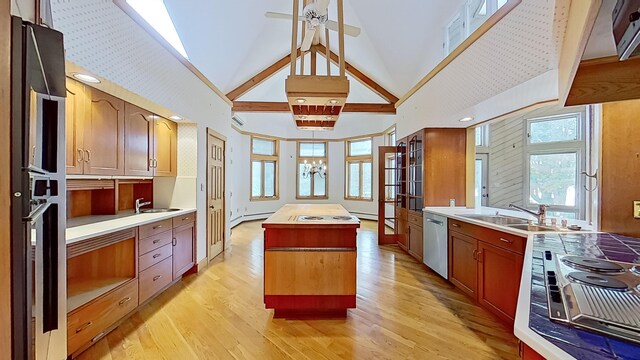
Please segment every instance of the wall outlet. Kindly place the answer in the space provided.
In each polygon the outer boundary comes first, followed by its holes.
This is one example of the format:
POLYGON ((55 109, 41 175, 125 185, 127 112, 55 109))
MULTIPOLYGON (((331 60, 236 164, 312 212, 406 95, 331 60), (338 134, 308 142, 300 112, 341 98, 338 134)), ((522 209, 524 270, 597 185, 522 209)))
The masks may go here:
POLYGON ((634 218, 639 219, 640 219, 640 201, 634 201, 634 218))

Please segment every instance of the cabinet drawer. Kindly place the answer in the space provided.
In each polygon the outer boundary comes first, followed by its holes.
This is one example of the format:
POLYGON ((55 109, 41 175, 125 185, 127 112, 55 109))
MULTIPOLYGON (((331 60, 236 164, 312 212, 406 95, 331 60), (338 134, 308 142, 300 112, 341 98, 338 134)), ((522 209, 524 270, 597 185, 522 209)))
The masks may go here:
POLYGON ((72 354, 84 345, 100 338, 103 332, 109 327, 135 309, 138 305, 138 280, 133 280, 76 310, 68 315, 68 354, 72 354))
POLYGON ((423 226, 423 220, 422 213, 420 212, 408 211, 408 220, 409 222, 421 227, 423 226))
POLYGON ((139 240, 139 254, 142 255, 166 245, 171 243, 172 239, 172 231, 170 230, 162 233, 158 234, 139 240))
POLYGON ((172 219, 165 219, 167 220, 159 221, 154 223, 143 225, 139 227, 139 238, 142 239, 154 235, 161 233, 172 228, 172 219))
POLYGON ((501 248, 521 254, 523 254, 526 246, 526 238, 473 224, 453 219, 449 219, 449 229, 491 244, 501 248))
POLYGON ((173 228, 180 227, 178 226, 184 225, 195 222, 195 217, 196 213, 194 212, 192 213, 186 214, 174 217, 172 220, 173 220, 173 228))
POLYGON ((398 219, 407 220, 408 218, 408 210, 404 208, 398 207, 396 207, 396 216, 398 219))
POLYGON ((139 301, 141 304, 171 283, 172 279, 172 258, 171 256, 143 271, 139 275, 139 301))
POLYGON ((146 269, 171 256, 172 256, 172 244, 168 244, 159 248, 140 256, 139 259, 139 271, 142 271, 146 269))

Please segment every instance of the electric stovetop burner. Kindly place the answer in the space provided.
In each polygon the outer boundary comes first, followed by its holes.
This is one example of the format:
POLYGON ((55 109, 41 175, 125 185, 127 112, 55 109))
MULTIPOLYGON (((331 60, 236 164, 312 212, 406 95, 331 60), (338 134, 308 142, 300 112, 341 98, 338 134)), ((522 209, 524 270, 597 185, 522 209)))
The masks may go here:
POLYGON ((616 263, 601 259, 587 258, 576 256, 566 256, 561 259, 565 264, 576 269, 594 272, 613 273, 624 272, 625 270, 622 266, 616 263))
POLYGON ((323 220, 323 217, 319 216, 303 216, 299 218, 302 220, 323 220))
POLYGON ((621 291, 625 291, 630 288, 624 282, 609 276, 589 273, 583 272, 572 272, 568 274, 569 279, 570 278, 586 285, 595 286, 610 289, 621 291))
POLYGON ((350 216, 333 216, 332 218, 336 220, 350 220, 353 218, 350 216))

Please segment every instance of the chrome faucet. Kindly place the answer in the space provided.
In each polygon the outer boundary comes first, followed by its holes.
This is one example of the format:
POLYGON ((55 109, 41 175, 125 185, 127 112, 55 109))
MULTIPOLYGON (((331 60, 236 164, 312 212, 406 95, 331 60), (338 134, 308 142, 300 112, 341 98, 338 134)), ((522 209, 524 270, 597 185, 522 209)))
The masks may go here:
POLYGON ((513 204, 509 204, 509 207, 512 208, 528 213, 536 217, 539 225, 545 225, 546 219, 547 205, 540 204, 538 207, 538 212, 535 212, 530 210, 513 204))
POLYGON ((141 213, 140 212, 141 207, 148 205, 152 204, 151 203, 150 201, 146 202, 141 202, 145 199, 144 198, 140 198, 135 200, 135 213, 137 214, 141 213))

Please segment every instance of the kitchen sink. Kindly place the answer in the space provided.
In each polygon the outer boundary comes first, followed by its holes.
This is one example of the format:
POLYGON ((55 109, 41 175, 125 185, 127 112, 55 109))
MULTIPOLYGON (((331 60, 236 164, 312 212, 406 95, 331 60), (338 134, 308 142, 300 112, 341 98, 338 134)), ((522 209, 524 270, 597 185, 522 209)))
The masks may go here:
POLYGON ((149 209, 141 209, 140 212, 143 213, 159 213, 172 212, 181 210, 182 209, 174 208, 151 208, 149 209))
POLYGON ((467 218, 476 220, 483 221, 499 225, 508 225, 506 226, 515 225, 522 225, 526 226, 528 221, 525 219, 515 217, 499 215, 492 215, 472 214, 464 215, 462 214, 457 216, 459 216, 467 218))
POLYGON ((565 231, 567 230, 561 228, 550 226, 531 225, 527 224, 512 224, 506 226, 516 229, 528 231, 533 232, 554 232, 565 231))

